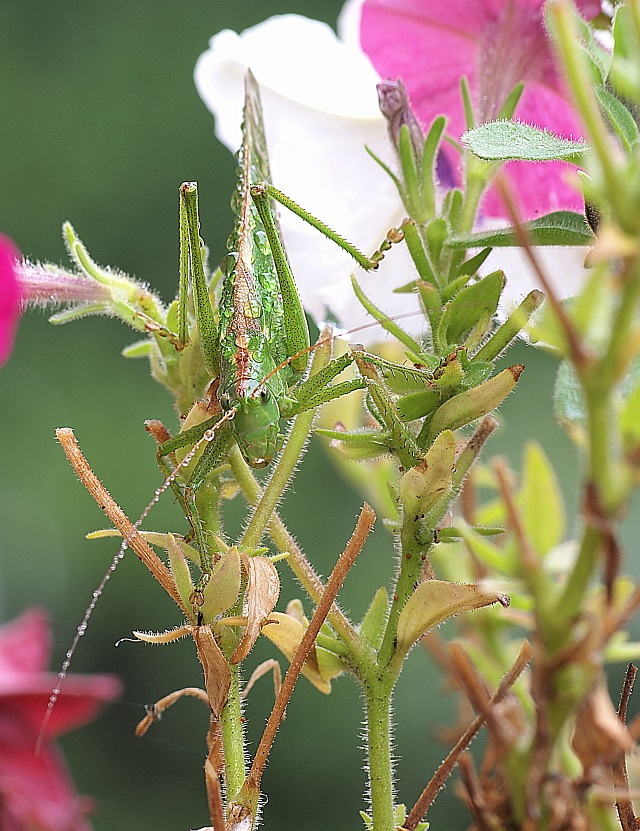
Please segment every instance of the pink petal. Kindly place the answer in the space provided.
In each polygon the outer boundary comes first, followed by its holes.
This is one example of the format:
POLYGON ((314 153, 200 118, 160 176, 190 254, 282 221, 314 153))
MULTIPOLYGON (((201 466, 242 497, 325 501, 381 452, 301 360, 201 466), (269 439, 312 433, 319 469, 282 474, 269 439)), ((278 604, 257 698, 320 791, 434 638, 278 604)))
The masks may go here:
MULTIPOLYGON (((46 737, 53 738, 77 728, 93 720, 105 704, 118 698, 122 690, 122 684, 115 676, 105 675, 74 675, 67 678, 47 724, 46 737)), ((5 712, 12 712, 31 728, 37 737, 42 725, 51 693, 57 682, 57 675, 47 673, 38 683, 29 686, 41 688, 15 693, 0 693, 0 720, 5 712)))
POLYGON ((33 751, 33 734, 17 721, 11 722, 0 718, 0 829, 33 829, 39 831, 90 831, 91 827, 85 818, 91 807, 91 801, 77 795, 69 778, 64 760, 55 746, 46 744, 42 747, 40 755, 36 757, 33 751))
MULTIPOLYGON (((51 692, 57 684, 57 674, 43 671, 49 662, 50 646, 50 635, 46 614, 40 609, 31 609, 14 621, 0 628, 0 721, 10 713, 22 723, 29 726, 35 737, 40 732, 51 692)), ((104 675, 90 675, 84 676, 71 674, 65 679, 61 694, 54 708, 47 727, 47 737, 58 735, 80 726, 94 718, 104 704, 117 698, 121 691, 121 684, 116 677, 104 675)))
POLYGON ((20 253, 11 240, 4 236, 0 235, 0 366, 8 360, 12 350, 20 314, 21 291, 16 271, 16 261, 20 261, 20 253))
POLYGON ((101 706, 119 694, 121 686, 117 679, 106 676, 69 676, 49 721, 44 742, 37 757, 34 752, 51 692, 57 681, 55 674, 44 671, 49 659, 51 638, 46 616, 42 610, 31 609, 16 620, 0 628, 0 828, 9 831, 91 831, 85 815, 90 811, 90 802, 76 794, 59 751, 50 741, 51 737, 78 726, 94 717, 101 706))
POLYGON ((51 641, 48 622, 46 614, 42 609, 33 608, 25 612, 18 618, 0 627, 0 681, 6 673, 34 673, 47 669, 51 648, 51 641))
MULTIPOLYGON (((519 81, 525 81, 525 92, 516 111, 517 118, 568 137, 578 138, 581 134, 579 121, 570 103, 544 26, 543 3, 539 0, 487 0, 481 3, 470 3, 466 0, 365 0, 362 10, 360 34, 363 49, 383 77, 402 78, 408 90, 415 112, 426 126, 439 114, 447 115, 449 134, 458 139, 466 128, 459 86, 461 75, 467 78, 480 121, 494 119, 510 89, 519 81)), ((520 198, 521 208, 526 217, 560 208, 581 209, 580 195, 564 181, 567 165, 539 165, 512 163, 506 169, 520 198)), ((495 194, 489 193, 482 210, 491 215, 503 215, 504 211, 495 194)), ((599 12, 599 2, 584 0, 578 4, 584 16, 591 17, 599 12)), ((450 162, 455 170, 459 160, 452 150, 444 147, 450 162)))

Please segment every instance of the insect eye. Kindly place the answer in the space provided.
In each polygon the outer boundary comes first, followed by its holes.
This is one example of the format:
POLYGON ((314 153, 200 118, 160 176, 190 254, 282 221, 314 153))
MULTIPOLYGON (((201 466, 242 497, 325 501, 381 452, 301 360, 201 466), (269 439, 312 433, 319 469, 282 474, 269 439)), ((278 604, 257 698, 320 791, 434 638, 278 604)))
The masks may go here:
POLYGON ((263 401, 266 401, 268 397, 268 392, 266 388, 267 387, 262 387, 260 391, 260 396, 263 401))
POLYGON ((222 393, 219 397, 219 402, 223 410, 228 411, 231 407, 231 399, 228 393, 222 393))

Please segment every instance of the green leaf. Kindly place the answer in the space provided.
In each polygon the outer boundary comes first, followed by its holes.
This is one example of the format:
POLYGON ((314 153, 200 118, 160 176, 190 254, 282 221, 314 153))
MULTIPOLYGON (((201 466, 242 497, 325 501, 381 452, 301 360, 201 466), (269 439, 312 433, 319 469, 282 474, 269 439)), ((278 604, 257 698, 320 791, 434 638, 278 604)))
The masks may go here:
POLYGON ((498 120, 508 119, 512 119, 517 106, 524 90, 524 83, 519 81, 513 88, 507 97, 498 114, 498 120))
POLYGON ((126 358, 135 358, 148 357, 151 355, 153 344, 151 340, 147 339, 133 343, 123 349, 121 354, 126 358))
POLYGON ((603 111, 614 130, 619 137, 627 154, 630 154, 633 149, 637 144, 639 135, 638 126, 632 114, 622 102, 603 87, 595 87, 594 92, 603 111))
POLYGON ((385 436, 379 429, 361 429, 353 431, 334 430, 323 428, 317 428, 314 433, 331 440, 331 446, 337 450, 348 459, 359 461, 377 458, 390 453, 390 445, 381 440, 385 436))
POLYGON ((513 577, 517 573, 515 561, 507 556, 504 550, 480 534, 478 529, 462 525, 459 528, 460 533, 472 554, 492 572, 509 577, 513 577))
POLYGON ((437 389, 427 389, 427 390, 410 393, 403 395, 397 402, 397 410, 403 420, 407 422, 414 421, 427 415, 435 409, 441 400, 441 396, 437 389))
POLYGON ((553 469, 542 449, 536 442, 529 442, 525 451, 523 482, 520 493, 523 503, 523 518, 528 537, 539 555, 543 556, 552 548, 562 541, 565 524, 563 498, 553 469))
POLYGON ((558 367, 555 381, 553 401, 555 418, 567 429, 576 436, 582 434, 586 429, 587 416, 582 388, 572 366, 564 360, 558 367), (579 433, 574 432, 577 427, 579 433))
POLYGON ((429 253, 432 263, 438 263, 443 246, 447 237, 447 222, 441 217, 437 217, 429 222, 426 227, 426 236, 429 253))
POLYGON ((421 180, 408 126, 404 123, 399 130, 398 150, 401 167, 406 190, 409 213, 411 217, 422 223, 427 217, 422 210, 421 189, 421 180))
POLYGON ((355 277, 352 275, 351 280, 354 291, 358 299, 368 313, 378 321, 382 327, 395 337, 408 348, 413 351, 420 352, 421 347, 417 342, 392 320, 369 299, 362 290, 355 277))
MULTIPOLYGON (((177 543, 176 538, 171 534, 167 534, 167 549, 171 571, 176 587, 186 609, 189 610, 192 606, 192 596, 194 588, 187 559, 177 543)), ((193 618, 191 622, 196 622, 193 618)))
POLYGON ((433 179, 434 173, 434 163, 446 122, 445 116, 438 116, 433 122, 426 137, 422 156, 421 165, 422 186, 423 200, 425 207, 429 216, 433 215, 435 211, 435 192, 433 179))
POLYGON ((638 445, 640 445, 640 384, 631 391, 625 402, 619 417, 619 427, 621 434, 624 447, 627 452, 637 451, 638 445))
POLYGON ((375 650, 379 649, 382 642, 388 611, 388 596, 384 587, 380 587, 376 593, 359 627, 359 635, 375 650))
POLYGON ((239 594, 241 585, 241 558, 237 548, 232 547, 222 556, 216 565, 204 590, 204 602, 202 608, 205 622, 210 622, 216 617, 229 609, 235 604, 239 594))
MULTIPOLYGON (((523 223, 533 245, 544 246, 584 246, 593 244, 595 239, 583 215, 569 211, 557 211, 523 223)), ((478 232, 450 237, 446 242, 446 246, 450 248, 502 247, 520 247, 513 226, 503 228, 496 228, 478 232)))
POLYGON ((524 368, 520 363, 504 370, 479 386, 454 396, 442 404, 436 412, 430 426, 430 437, 434 437, 444 429, 455 430, 485 415, 500 405, 514 388, 524 368))
POLYGON ((430 630, 456 615, 466 611, 472 611, 499 602, 505 607, 509 605, 509 600, 505 595, 487 590, 475 584, 465 584, 434 580, 428 580, 419 584, 407 602, 398 619, 396 654, 405 655, 418 640, 430 630))
MULTIPOLYGON (((482 249, 482 250, 467 260, 461 263, 456 269, 454 274, 455 278, 465 275, 468 277, 474 276, 478 270, 480 268, 491 253, 491 248, 487 247, 482 249)), ((448 242, 446 246, 451 247, 448 242)), ((448 289, 451 284, 449 284, 448 289)))
POLYGON ((538 161, 567 160, 576 162, 589 148, 585 141, 573 141, 562 138, 540 128, 514 121, 495 121, 485 123, 464 133, 461 138, 464 145, 475 155, 485 161, 502 161, 515 160, 538 161))
POLYGON ((505 282, 504 272, 495 271, 461 290, 446 307, 442 316, 439 329, 447 344, 451 346, 466 346, 471 352, 480 343, 492 318, 496 311, 505 282))

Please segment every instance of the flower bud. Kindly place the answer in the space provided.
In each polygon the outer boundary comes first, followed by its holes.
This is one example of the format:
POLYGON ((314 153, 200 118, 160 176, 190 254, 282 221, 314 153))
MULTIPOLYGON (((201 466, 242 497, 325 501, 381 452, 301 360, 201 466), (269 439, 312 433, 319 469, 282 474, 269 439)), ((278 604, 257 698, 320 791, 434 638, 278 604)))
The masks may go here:
POLYGON ((420 159, 422 155, 424 144, 424 136, 420 125, 410 106, 407 92, 402 80, 398 79, 396 82, 384 81, 378 84, 376 88, 378 95, 380 111, 387 121, 389 134, 394 146, 398 151, 401 126, 407 125, 415 158, 420 159))

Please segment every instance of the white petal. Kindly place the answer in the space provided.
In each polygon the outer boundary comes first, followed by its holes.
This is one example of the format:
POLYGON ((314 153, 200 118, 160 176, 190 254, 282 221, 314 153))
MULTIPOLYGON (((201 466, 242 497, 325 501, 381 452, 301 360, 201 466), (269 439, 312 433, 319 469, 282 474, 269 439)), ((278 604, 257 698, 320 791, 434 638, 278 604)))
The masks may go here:
MULTIPOLYGON (((273 184, 368 254, 377 248, 389 229, 401 222, 404 213, 393 183, 366 153, 364 145, 392 164, 393 152, 387 137, 386 123, 379 112, 375 87, 379 78, 357 45, 345 46, 327 25, 291 15, 273 18, 238 35, 226 30, 210 40, 210 49, 199 58, 195 72, 197 90, 216 119, 216 135, 234 151, 239 147, 244 74, 249 65, 261 86, 266 131, 269 146, 273 184)), ((319 321, 333 314, 344 330, 366 323, 368 317, 351 292, 350 274, 359 269, 347 254, 301 220, 282 209, 281 218, 286 245, 305 308, 319 321)), ((376 274, 358 274, 363 289, 389 315, 418 309, 415 297, 392 295, 392 289, 412 279, 412 267, 405 252, 392 251, 376 274)), ((378 327, 372 327, 370 335, 358 333, 358 342, 371 342, 381 337, 378 327)))
POLYGON ((351 49, 360 50, 360 26, 362 11, 364 0, 347 0, 342 9, 338 17, 337 26, 338 35, 341 41, 351 49))
MULTIPOLYGON (((573 247, 553 247, 535 248, 536 255, 545 274, 550 281, 559 299, 573 297, 580 293, 588 278, 588 271, 583 267, 588 248, 573 247)), ((495 248, 483 268, 484 273, 500 268, 504 270, 507 282, 501 301, 501 306, 506 310, 511 310, 533 289, 543 289, 524 251, 516 248, 495 248)))
MULTIPOLYGON (((509 248, 495 247, 481 270, 482 274, 487 274, 497 269, 502 269, 506 275, 507 283, 502 295, 498 313, 499 319, 504 319, 524 298, 533 289, 542 290, 542 286, 524 250, 519 248, 509 248)), ((535 253, 541 267, 559 299, 563 300, 578 295, 588 279, 588 272, 583 265, 589 248, 578 246, 552 247, 535 247, 535 253)), ((507 227, 510 223, 505 219, 489 219, 483 223, 483 229, 494 227, 507 227)))

